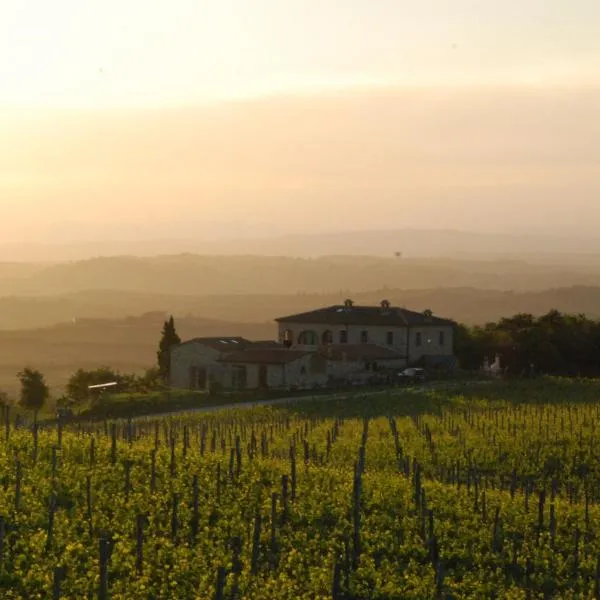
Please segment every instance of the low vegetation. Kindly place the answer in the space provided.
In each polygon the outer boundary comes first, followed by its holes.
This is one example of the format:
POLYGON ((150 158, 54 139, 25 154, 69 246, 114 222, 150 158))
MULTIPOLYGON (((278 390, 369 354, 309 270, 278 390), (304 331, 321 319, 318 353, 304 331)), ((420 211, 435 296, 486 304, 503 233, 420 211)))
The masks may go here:
POLYGON ((0 449, 4 485, 0 487, 0 595, 4 598, 222 598, 291 599, 304 598, 365 599, 597 597, 600 590, 600 467, 597 456, 600 383, 592 381, 539 379, 534 381, 505 382, 428 392, 410 391, 295 403, 281 407, 223 411, 213 414, 15 429, 12 421, 2 423, 0 449))

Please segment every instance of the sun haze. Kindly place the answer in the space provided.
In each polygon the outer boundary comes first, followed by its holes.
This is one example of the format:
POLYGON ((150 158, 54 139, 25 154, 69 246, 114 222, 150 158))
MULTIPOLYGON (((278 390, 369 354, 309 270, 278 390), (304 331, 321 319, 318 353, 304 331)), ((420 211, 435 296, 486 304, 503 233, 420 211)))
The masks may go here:
POLYGON ((549 229, 578 231, 578 223, 561 214, 565 194, 569 194, 571 205, 590 219, 597 218, 599 123, 596 84, 600 66, 600 5, 594 0, 527 0, 517 3, 494 3, 471 0, 404 2, 397 0, 223 0, 119 1, 25 0, 0 5, 0 195, 3 239, 33 239, 91 235, 155 235, 159 223, 170 222, 172 236, 210 230, 219 222, 280 231, 390 226, 390 222, 417 227, 424 217, 431 227, 500 228, 522 227, 544 210, 549 229), (492 227, 484 218, 490 206, 503 208, 492 227), (372 213, 369 203, 376 202, 385 215, 372 213), (406 213, 418 204, 422 218, 406 213))

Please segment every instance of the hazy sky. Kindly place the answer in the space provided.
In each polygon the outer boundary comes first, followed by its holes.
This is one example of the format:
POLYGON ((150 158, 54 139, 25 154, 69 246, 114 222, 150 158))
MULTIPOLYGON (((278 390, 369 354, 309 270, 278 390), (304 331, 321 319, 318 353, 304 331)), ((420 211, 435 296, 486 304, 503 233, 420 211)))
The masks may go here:
POLYGON ((599 0, 418 0, 86 0, 21 0, 0 3, 0 194, 2 239, 81 235, 81 227, 96 223, 88 235, 155 235, 161 222, 172 222, 172 235, 207 230, 231 221, 260 231, 400 226, 508 228, 595 231, 592 220, 600 218, 598 92, 600 67, 599 0), (287 97, 252 101, 251 97, 284 93, 287 97), (571 209, 565 217, 565 197, 571 209))
POLYGON ((142 105, 187 104, 213 98, 254 95, 268 91, 360 83, 403 83, 528 82, 543 83, 596 81, 600 72, 600 3, 596 0, 527 0, 504 2, 491 0, 96 0, 23 0, 0 3, 1 103, 72 106, 142 105))

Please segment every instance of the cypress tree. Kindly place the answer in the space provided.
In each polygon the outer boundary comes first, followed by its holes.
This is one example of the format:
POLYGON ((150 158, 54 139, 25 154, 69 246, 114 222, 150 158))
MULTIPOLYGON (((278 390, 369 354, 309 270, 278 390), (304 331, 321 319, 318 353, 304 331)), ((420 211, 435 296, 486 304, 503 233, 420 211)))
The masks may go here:
POLYGON ((170 375, 170 354, 172 347, 181 343, 181 340, 176 331, 174 320, 172 314, 169 319, 164 322, 161 339, 159 345, 159 349, 157 353, 157 358, 159 374, 165 382, 168 382, 170 375))

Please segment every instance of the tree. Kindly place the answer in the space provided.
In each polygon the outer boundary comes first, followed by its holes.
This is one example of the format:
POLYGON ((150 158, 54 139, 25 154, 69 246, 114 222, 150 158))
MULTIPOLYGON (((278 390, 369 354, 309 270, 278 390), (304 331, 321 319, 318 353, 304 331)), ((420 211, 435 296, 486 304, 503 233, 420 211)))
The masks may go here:
POLYGON ((44 375, 38 371, 26 367, 23 371, 19 372, 17 376, 21 384, 20 405, 27 409, 32 410, 36 413, 42 408, 49 396, 49 389, 45 381, 44 375))
POLYGON ((170 355, 172 347, 181 343, 181 340, 176 331, 173 315, 163 324, 162 336, 159 345, 159 349, 157 353, 158 371, 163 381, 168 381, 170 377, 171 365, 170 355))
POLYGON ((70 378, 67 384, 66 389, 67 395, 75 402, 81 402, 97 396, 89 391, 89 386, 98 385, 113 382, 117 382, 121 388, 124 381, 124 376, 107 366, 91 370, 78 369, 70 378))

